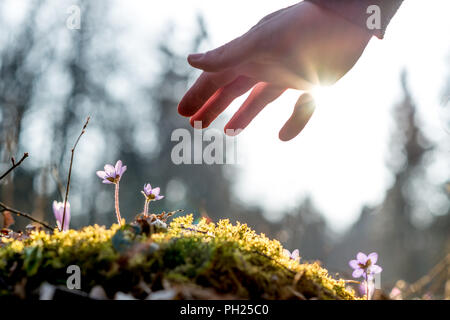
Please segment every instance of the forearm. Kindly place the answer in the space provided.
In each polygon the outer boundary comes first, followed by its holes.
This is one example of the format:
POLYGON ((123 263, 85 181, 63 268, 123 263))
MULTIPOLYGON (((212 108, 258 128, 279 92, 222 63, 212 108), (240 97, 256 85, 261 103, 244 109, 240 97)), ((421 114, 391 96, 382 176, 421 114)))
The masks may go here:
POLYGON ((403 1, 404 0, 305 0, 314 3, 322 7, 333 11, 347 20, 365 29, 370 33, 379 38, 383 38, 387 27, 391 19, 395 14, 403 1), (373 5, 376 5, 380 10, 380 28, 373 28, 372 24, 373 20, 368 21, 375 12, 371 11, 368 12, 368 8, 373 5))

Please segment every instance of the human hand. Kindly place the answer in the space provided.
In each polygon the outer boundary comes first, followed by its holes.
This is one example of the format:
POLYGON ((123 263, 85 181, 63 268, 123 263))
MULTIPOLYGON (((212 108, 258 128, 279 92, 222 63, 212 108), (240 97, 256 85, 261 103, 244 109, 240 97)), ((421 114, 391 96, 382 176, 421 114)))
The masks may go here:
MULTIPOLYGON (((192 125, 197 121, 201 121, 203 128, 208 127, 228 106, 233 100, 253 88, 249 96, 225 127, 225 131, 237 133, 248 125, 266 105, 278 98, 284 91, 290 88, 307 91, 318 85, 333 84, 349 71, 360 57, 371 36, 367 31, 351 23, 332 12, 321 8, 309 2, 301 2, 297 4, 268 15, 246 33, 223 46, 203 54, 193 54, 188 57, 188 61, 191 65, 204 71, 185 95, 178 106, 178 110, 181 115, 189 117, 192 125)), ((314 104, 310 95, 306 94, 301 96, 297 102, 293 114, 280 132, 280 140, 290 140, 298 134, 308 121, 314 109, 314 104)))

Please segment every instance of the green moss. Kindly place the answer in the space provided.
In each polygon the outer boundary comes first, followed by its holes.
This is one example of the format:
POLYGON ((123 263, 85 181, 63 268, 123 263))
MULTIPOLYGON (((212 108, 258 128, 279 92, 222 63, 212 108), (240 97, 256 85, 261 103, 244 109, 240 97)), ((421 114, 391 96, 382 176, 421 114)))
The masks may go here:
POLYGON ((284 255, 282 245, 276 240, 270 240, 263 234, 259 235, 244 224, 231 225, 228 220, 222 220, 215 224, 202 220, 194 226, 192 215, 177 218, 168 226, 153 215, 121 227, 114 225, 109 229, 97 225, 86 227, 78 231, 60 232, 56 229, 52 235, 41 231, 31 233, 28 238, 22 240, 2 239, 3 244, 0 248, 0 295, 12 295, 15 287, 20 284, 25 287, 26 296, 33 297, 33 293, 44 282, 64 285, 67 279, 66 268, 70 265, 78 265, 82 273, 82 289, 88 292, 93 286, 101 284, 111 298, 117 291, 131 292, 137 297, 144 297, 145 293, 141 289, 143 282, 153 291, 161 289, 169 284, 173 286, 195 286, 203 288, 213 289, 220 294, 227 294, 237 298, 291 299, 302 298, 337 299, 354 299, 354 293, 345 288, 345 281, 331 278, 326 271, 317 264, 299 263, 284 255))

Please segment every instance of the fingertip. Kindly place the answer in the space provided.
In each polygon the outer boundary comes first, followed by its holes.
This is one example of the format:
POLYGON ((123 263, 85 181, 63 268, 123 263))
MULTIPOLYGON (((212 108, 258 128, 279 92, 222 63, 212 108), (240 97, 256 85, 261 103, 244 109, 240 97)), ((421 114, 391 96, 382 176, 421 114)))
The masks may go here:
POLYGON ((197 64, 200 63, 204 55, 205 54, 199 53, 194 53, 196 54, 192 54, 188 55, 187 60, 190 65, 194 67, 197 67, 197 64))
POLYGON ((183 116, 186 117, 190 117, 194 115, 197 111, 199 109, 194 106, 197 105, 193 103, 193 100, 191 96, 188 92, 182 99, 178 105, 178 113, 183 116))
POLYGON ((202 58, 204 54, 202 53, 193 53, 188 55, 188 59, 192 60, 194 61, 202 58))
POLYGON ((302 94, 301 95, 297 101, 295 107, 298 108, 302 105, 308 104, 311 103, 313 108, 315 107, 315 102, 313 97, 310 92, 306 92, 302 94))
POLYGON ((192 116, 191 112, 188 109, 183 102, 183 101, 178 104, 178 112, 181 116, 188 117, 192 116))
POLYGON ((216 49, 209 51, 205 53, 197 54, 192 54, 188 56, 187 60, 190 65, 195 68, 200 69, 206 72, 218 72, 223 71, 232 67, 238 63, 235 59, 230 58, 228 54, 224 54, 223 52, 227 52, 227 46, 223 46, 216 49))
POLYGON ((190 65, 195 68, 207 72, 218 72, 222 71, 227 68, 224 68, 217 63, 213 63, 215 62, 205 54, 193 54, 188 56, 187 60, 189 64, 190 65))
POLYGON ((210 123, 207 122, 202 120, 201 118, 197 117, 196 118, 195 115, 191 117, 189 121, 191 126, 195 129, 204 129, 208 127, 209 127, 210 123))
POLYGON ((240 134, 245 128, 236 128, 235 126, 231 126, 229 123, 224 127, 224 131, 225 135, 229 136, 230 137, 234 137, 240 134))
POLYGON ((293 138, 295 137, 288 138, 290 137, 285 133, 283 129, 281 129, 278 136, 279 136, 279 140, 281 140, 283 142, 287 142, 293 138))
POLYGON ((279 135, 278 136, 280 141, 284 142, 288 142, 292 140, 298 136, 300 134, 303 129, 295 130, 290 130, 284 127, 279 131, 279 135))
POLYGON ((294 121, 292 117, 291 115, 291 117, 280 130, 278 136, 280 141, 285 142, 287 142, 293 139, 299 135, 302 129, 298 128, 296 128, 296 124, 293 123, 294 121))
POLYGON ((191 126, 191 127, 195 128, 194 125, 194 121, 195 121, 194 117, 191 117, 189 120, 189 122, 191 126))
POLYGON ((315 105, 314 101, 312 97, 309 93, 304 93, 298 99, 291 116, 282 128, 279 133, 279 139, 284 142, 290 141, 299 135, 305 127, 311 118, 313 114, 315 109, 315 105))

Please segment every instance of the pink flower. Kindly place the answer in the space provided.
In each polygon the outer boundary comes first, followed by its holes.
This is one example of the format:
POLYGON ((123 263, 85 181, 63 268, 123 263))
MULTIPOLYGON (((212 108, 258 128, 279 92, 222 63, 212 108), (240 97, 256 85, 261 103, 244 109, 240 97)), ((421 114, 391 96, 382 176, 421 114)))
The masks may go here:
POLYGON ((158 187, 152 189, 151 185, 149 183, 144 185, 142 193, 145 197, 144 212, 144 214, 148 214, 149 203, 152 201, 160 200, 164 198, 164 196, 160 195, 160 188, 158 187))
POLYGON ((350 260, 349 264, 354 270, 352 275, 354 278, 358 278, 362 276, 370 278, 375 274, 382 272, 382 268, 376 264, 378 257, 378 253, 374 252, 367 255, 361 252, 358 252, 356 260, 350 260))
POLYGON ((111 164, 106 164, 104 167, 104 171, 98 171, 96 172, 97 176, 103 179, 102 183, 109 184, 115 184, 119 182, 123 174, 126 170, 128 166, 122 166, 122 161, 118 159, 115 166, 109 165, 111 164))
POLYGON ((152 189, 151 185, 148 183, 149 184, 145 184, 142 192, 147 199, 148 200, 150 201, 155 200, 160 200, 164 198, 164 196, 160 195, 160 188, 158 187, 152 189))
POLYGON ((300 250, 296 249, 291 253, 289 250, 285 249, 283 251, 286 256, 293 260, 298 261, 300 260, 299 251, 300 250))
POLYGON ((115 167, 107 163, 104 167, 104 171, 96 171, 97 176, 101 178, 104 184, 115 184, 115 194, 114 192, 116 217, 119 225, 122 223, 120 212, 119 203, 119 183, 121 178, 123 174, 126 170, 128 166, 123 166, 121 160, 117 160, 115 167))

